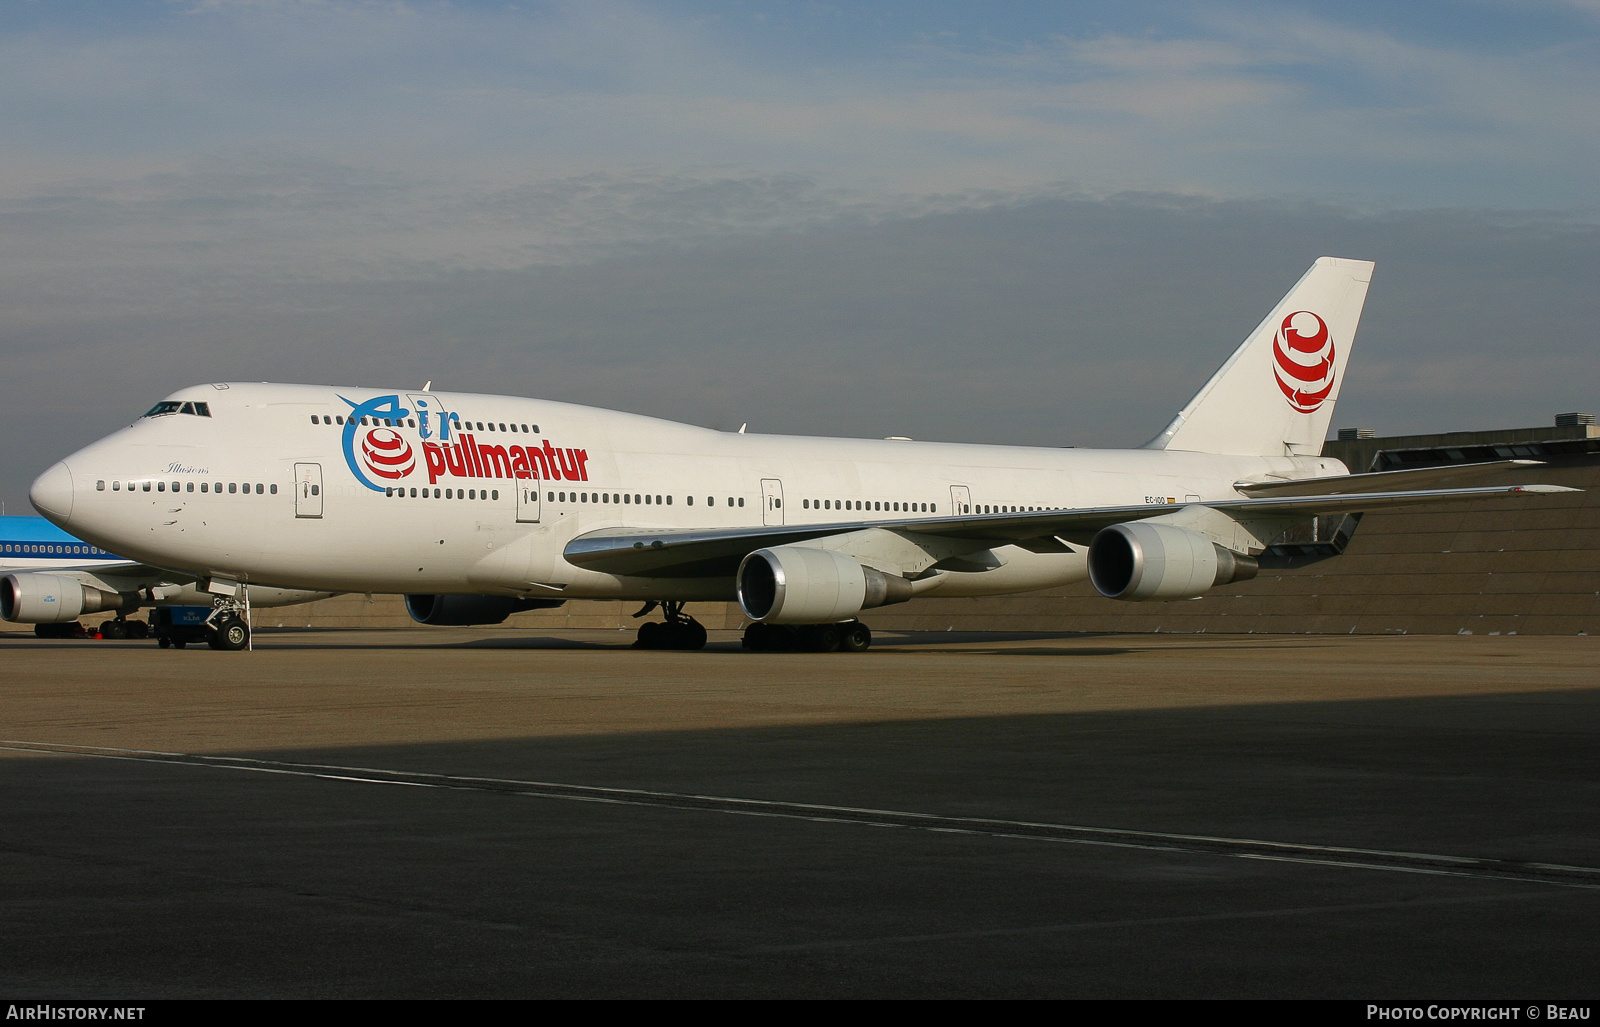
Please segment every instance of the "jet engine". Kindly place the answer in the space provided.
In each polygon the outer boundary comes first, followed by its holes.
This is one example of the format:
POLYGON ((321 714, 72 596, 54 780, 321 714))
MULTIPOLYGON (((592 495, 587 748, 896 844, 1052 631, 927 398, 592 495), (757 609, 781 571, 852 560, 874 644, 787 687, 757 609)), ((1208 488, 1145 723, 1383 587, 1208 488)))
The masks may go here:
POLYGON ((88 585, 75 578, 61 575, 22 572, 10 574, 0 580, 0 617, 7 621, 27 623, 61 623, 73 620, 83 614, 137 607, 136 599, 88 585))
POLYGON ((407 613, 418 623, 435 626, 458 626, 500 624, 513 613, 536 609, 560 607, 566 601, 558 599, 527 599, 469 594, 409 594, 404 597, 407 613))
POLYGON ((852 558, 831 551, 805 547, 787 546, 754 551, 744 558, 737 574, 737 595, 741 609, 752 621, 780 624, 808 624, 838 622, 852 618, 863 609, 908 601, 915 590, 909 579, 867 567, 852 558))
POLYGON ((1108 598, 1129 601, 1173 600, 1198 597, 1216 585, 1255 578, 1260 566, 1255 558, 1226 549, 1203 535, 1174 525, 1145 522, 1130 522, 1111 526, 1098 532, 1090 545, 1088 560, 1090 578, 1099 593, 1108 598))

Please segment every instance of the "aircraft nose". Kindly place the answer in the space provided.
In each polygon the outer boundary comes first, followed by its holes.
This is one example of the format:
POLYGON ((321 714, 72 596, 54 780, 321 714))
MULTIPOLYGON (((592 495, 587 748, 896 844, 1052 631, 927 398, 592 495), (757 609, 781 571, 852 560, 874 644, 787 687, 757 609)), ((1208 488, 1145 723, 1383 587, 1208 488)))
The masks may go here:
POLYGON ((40 475, 32 484, 29 495, 32 504, 39 513, 58 525, 65 525, 72 513, 74 498, 73 477, 66 462, 57 462, 40 475))

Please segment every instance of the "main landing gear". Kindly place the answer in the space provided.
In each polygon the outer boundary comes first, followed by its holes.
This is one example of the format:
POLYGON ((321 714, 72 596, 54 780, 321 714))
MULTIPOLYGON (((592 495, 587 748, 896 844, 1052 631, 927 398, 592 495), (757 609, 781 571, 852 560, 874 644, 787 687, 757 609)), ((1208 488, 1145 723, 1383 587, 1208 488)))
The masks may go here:
POLYGON ((661 607, 666 618, 664 622, 647 621, 639 629, 634 647, 639 649, 696 651, 703 648, 707 639, 706 629, 697 621, 683 613, 684 602, 666 601, 649 601, 632 617, 637 618, 644 617, 657 607, 661 607))
POLYGON ((866 625, 858 621, 809 625, 780 625, 755 622, 748 626, 742 640, 743 648, 753 651, 782 652, 865 652, 871 645, 871 631, 866 625))

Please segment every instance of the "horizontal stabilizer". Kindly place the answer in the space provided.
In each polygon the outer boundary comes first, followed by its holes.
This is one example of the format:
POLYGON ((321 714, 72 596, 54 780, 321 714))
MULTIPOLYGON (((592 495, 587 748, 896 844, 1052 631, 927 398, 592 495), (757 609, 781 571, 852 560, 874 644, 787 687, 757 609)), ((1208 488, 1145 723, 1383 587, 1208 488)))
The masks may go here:
POLYGON ((1251 498, 1368 493, 1442 485, 1448 482, 1471 480, 1495 473, 1542 465, 1543 461, 1523 459, 1510 459, 1466 464, 1453 464, 1370 473, 1305 479, 1276 479, 1236 482, 1234 488, 1251 498))

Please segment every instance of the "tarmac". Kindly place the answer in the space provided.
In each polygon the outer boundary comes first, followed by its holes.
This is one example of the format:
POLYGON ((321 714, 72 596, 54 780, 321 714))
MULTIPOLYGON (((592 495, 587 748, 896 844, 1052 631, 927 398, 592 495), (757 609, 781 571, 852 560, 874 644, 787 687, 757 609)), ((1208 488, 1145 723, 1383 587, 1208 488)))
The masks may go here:
POLYGON ((0 632, 0 873, 6 929, 0 932, 0 998, 111 999, 210 997, 1072 997, 1572 1000, 1600 998, 1600 658, 1595 637, 881 633, 868 654, 750 654, 720 630, 705 653, 634 652, 622 631, 569 631, 558 637, 490 629, 260 632, 254 653, 158 650, 153 642, 53 641, 0 632))

